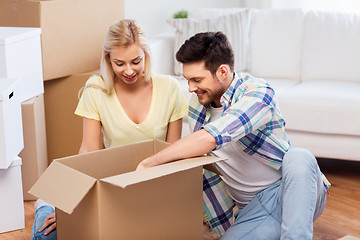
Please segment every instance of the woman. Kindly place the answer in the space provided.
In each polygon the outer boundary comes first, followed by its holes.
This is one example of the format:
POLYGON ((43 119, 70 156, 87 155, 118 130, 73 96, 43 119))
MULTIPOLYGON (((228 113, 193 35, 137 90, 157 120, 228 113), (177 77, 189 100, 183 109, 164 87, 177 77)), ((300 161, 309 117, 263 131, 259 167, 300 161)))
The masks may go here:
MULTIPOLYGON (((160 139, 171 143, 181 138, 182 122, 182 117, 186 115, 188 107, 175 79, 169 76, 154 74, 150 74, 150 60, 149 49, 143 32, 133 20, 121 20, 110 26, 105 38, 100 68, 100 73, 90 77, 85 86, 77 108, 75 114, 83 117, 83 138, 79 153, 84 153, 105 148, 151 139, 160 139)), ((56 239, 56 233, 52 230, 56 229, 55 214, 49 205, 38 200, 36 204, 35 220, 33 228, 32 239, 56 239), (42 209, 47 212, 42 213, 42 209)))

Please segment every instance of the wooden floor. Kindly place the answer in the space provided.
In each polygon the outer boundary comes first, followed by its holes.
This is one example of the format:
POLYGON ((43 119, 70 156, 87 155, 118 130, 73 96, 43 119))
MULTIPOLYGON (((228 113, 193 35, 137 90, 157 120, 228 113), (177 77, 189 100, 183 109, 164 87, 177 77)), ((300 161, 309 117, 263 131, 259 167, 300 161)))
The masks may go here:
MULTIPOLYGON (((360 162, 326 159, 318 159, 321 170, 325 173, 332 185, 330 189, 330 193, 325 210, 321 217, 314 223, 314 240, 336 240, 348 235, 360 238, 360 162)), ((29 202, 25 202, 26 225, 25 229, 23 229, 7 233, 0 234, 0 240, 30 240, 31 226, 33 221, 34 207, 33 208, 34 201, 29 202)))
POLYGON ((346 161, 327 159, 318 159, 319 165, 322 171, 332 184, 326 207, 321 217, 314 223, 314 235, 313 239, 318 240, 329 240, 338 239, 348 235, 360 238, 360 161, 357 162, 353 161, 346 161))

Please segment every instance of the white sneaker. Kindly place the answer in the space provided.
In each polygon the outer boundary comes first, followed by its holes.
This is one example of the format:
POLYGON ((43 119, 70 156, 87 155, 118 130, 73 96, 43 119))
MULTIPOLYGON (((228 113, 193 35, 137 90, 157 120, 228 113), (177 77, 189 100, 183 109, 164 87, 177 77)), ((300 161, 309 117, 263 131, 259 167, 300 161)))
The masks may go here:
POLYGON ((37 199, 34 205, 35 209, 36 210, 42 206, 49 206, 53 208, 54 209, 55 209, 54 206, 53 206, 41 199, 37 199))

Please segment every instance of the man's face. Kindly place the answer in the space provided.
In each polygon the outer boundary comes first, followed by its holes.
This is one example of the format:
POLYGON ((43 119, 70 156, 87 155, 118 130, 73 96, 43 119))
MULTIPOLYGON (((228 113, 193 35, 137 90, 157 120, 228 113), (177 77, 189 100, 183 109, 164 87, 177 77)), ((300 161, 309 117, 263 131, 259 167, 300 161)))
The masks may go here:
POLYGON ((211 104, 215 107, 221 107, 220 99, 226 90, 224 85, 221 80, 219 80, 217 76, 212 75, 210 71, 205 68, 204 60, 200 62, 190 63, 183 64, 183 75, 188 81, 189 88, 189 92, 193 93, 193 91, 197 95, 199 103, 203 105, 207 105, 211 104))

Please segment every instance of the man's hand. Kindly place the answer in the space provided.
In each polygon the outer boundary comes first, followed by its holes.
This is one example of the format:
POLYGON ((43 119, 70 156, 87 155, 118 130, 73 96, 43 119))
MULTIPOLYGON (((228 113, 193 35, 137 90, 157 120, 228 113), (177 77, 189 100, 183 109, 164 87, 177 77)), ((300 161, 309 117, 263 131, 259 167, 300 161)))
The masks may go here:
POLYGON ((55 213, 51 213, 53 214, 48 215, 45 220, 42 227, 39 230, 39 232, 41 232, 45 229, 50 225, 51 225, 44 234, 44 235, 48 235, 50 233, 55 229, 56 229, 56 220, 55 213))
POLYGON ((187 136, 177 141, 154 155, 143 160, 138 166, 135 170, 138 170, 155 166, 170 162, 177 160, 182 159, 198 156, 208 153, 216 147, 216 141, 214 137, 209 133, 206 130, 202 129, 187 136))
POLYGON ((137 166, 136 171, 141 170, 147 168, 146 165, 145 163, 144 165, 144 160, 137 166))
POLYGON ((151 156, 147 158, 146 158, 137 166, 136 171, 140 170, 154 166, 158 165, 160 164, 157 164, 155 160, 155 156, 151 156))
POLYGON ((216 234, 210 232, 209 229, 206 224, 203 224, 203 240, 219 240, 218 236, 217 238, 216 235, 216 234))

